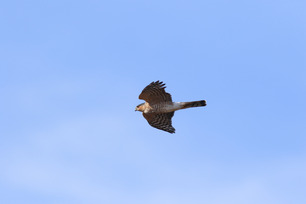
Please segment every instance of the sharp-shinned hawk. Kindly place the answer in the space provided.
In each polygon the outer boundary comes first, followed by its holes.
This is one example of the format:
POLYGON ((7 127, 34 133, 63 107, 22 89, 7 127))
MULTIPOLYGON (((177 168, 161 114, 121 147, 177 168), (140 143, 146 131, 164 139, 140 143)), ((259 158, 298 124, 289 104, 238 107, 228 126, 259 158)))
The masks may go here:
POLYGON ((139 96, 139 99, 145 100, 145 102, 137 106, 136 107, 135 111, 139 111, 143 113, 144 118, 147 120, 150 125, 158 129, 166 131, 170 133, 175 133, 175 128, 173 128, 171 120, 173 116, 175 111, 179 110, 193 107, 206 106, 206 101, 204 100, 189 102, 172 102, 172 98, 169 93, 165 92, 165 83, 158 81, 151 83, 145 87, 139 96))

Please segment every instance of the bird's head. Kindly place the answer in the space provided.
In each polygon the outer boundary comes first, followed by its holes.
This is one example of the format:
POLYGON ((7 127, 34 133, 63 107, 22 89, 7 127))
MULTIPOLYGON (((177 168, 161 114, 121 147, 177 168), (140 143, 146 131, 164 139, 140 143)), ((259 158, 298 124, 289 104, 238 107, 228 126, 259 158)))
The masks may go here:
POLYGON ((135 111, 139 111, 143 112, 144 110, 144 104, 146 103, 142 103, 138 105, 137 105, 135 109, 135 111))

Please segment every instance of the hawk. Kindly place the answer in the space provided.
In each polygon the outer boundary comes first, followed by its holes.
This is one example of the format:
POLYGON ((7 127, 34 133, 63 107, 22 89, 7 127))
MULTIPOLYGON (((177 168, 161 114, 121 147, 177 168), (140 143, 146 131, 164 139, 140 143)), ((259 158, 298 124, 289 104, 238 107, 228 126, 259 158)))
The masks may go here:
POLYGON ((135 111, 139 111, 142 112, 144 117, 152 127, 171 133, 175 133, 175 129, 172 125, 172 121, 171 120, 173 116, 175 111, 188 108, 195 107, 206 106, 206 101, 204 100, 189 102, 173 102, 170 94, 165 91, 166 85, 161 81, 157 81, 151 83, 145 87, 139 96, 139 99, 145 100, 145 103, 141 103, 140 105, 136 106, 135 111))

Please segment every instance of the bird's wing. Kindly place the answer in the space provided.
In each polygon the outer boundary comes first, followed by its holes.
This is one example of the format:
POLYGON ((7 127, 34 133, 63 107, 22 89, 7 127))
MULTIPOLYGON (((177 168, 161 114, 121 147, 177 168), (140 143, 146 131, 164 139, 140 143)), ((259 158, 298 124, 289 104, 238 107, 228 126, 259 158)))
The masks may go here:
POLYGON ((160 114, 152 113, 148 113, 150 114, 143 113, 144 118, 146 119, 151 126, 156 128, 162 130, 166 131, 170 133, 175 133, 175 128, 173 128, 171 120, 174 114, 174 112, 171 112, 167 113, 158 113, 160 114))
POLYGON ((164 83, 159 81, 157 81, 151 83, 143 89, 143 90, 139 96, 139 99, 145 100, 147 102, 151 105, 163 102, 172 102, 172 98, 170 94, 166 92, 165 93, 165 88, 166 88, 164 83))

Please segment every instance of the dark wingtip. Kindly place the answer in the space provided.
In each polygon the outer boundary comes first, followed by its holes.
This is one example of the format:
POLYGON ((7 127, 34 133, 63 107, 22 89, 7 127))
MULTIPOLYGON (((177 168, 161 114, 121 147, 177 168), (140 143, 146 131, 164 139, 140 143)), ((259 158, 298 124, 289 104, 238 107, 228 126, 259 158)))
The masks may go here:
POLYGON ((154 83, 154 80, 151 84, 157 85, 155 86, 159 86, 159 88, 166 88, 165 83, 162 81, 159 80, 155 81, 154 83))
POLYGON ((167 131, 170 133, 173 134, 175 133, 175 129, 174 128, 167 131))

